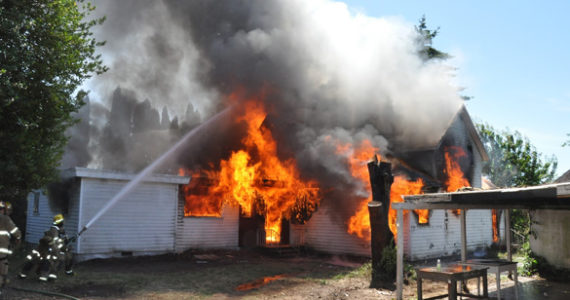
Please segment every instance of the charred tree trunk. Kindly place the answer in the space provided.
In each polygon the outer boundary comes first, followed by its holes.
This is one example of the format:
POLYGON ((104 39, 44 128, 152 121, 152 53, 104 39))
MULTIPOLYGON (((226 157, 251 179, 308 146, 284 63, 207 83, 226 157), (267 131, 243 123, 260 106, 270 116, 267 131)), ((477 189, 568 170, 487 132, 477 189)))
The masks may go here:
POLYGON ((390 192, 393 181, 393 176, 391 172, 391 163, 378 162, 376 157, 368 165, 373 201, 368 204, 371 232, 372 271, 371 288, 384 287, 393 283, 395 276, 395 252, 393 236, 389 228, 389 222, 390 192))

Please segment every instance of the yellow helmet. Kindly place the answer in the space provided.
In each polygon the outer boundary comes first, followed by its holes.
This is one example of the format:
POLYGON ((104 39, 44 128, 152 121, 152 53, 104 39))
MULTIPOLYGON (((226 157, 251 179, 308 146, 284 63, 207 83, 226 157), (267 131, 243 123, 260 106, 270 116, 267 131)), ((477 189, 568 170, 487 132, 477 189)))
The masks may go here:
POLYGON ((6 210, 6 214, 9 215, 12 213, 13 209, 11 202, 7 201, 5 203, 6 210))
POLYGON ((57 225, 61 224, 64 220, 64 218, 62 214, 58 214, 53 217, 53 224, 56 225, 57 225))

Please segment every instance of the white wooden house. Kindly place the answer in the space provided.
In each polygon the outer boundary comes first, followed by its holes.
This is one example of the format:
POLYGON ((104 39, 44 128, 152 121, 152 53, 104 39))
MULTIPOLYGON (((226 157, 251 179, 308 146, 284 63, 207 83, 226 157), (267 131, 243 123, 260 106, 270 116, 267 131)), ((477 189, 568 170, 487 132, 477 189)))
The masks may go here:
MULTIPOLYGON (((78 260, 126 255, 156 254, 174 252, 176 245, 179 185, 188 183, 189 177, 155 174, 146 179, 98 219, 75 243, 73 248, 78 260)), ((66 219, 65 228, 69 236, 76 234, 97 214, 104 205, 128 183, 136 175, 116 172, 81 168, 74 168, 62 172, 62 177, 71 181, 68 192, 69 198, 63 208, 50 203, 46 195, 39 192, 31 193, 28 198, 28 210, 26 242, 37 243, 43 232, 49 228, 53 214, 63 213, 66 219)))
MULTIPOLYGON (((126 255, 158 254, 184 251, 190 248, 213 249, 233 249, 251 245, 251 230, 240 216, 240 208, 224 205, 221 217, 184 217, 184 199, 179 192, 181 185, 188 184, 189 177, 155 174, 146 179, 95 222, 75 243, 74 251, 78 260, 126 255)), ((134 174, 75 167, 62 173, 63 177, 70 180, 68 202, 62 207, 51 204, 45 195, 38 192, 29 194, 26 242, 36 243, 50 225, 53 214, 64 213, 66 220, 65 227, 69 235, 74 235, 98 213, 101 208, 133 178, 134 174)), ((442 133, 439 140, 425 147, 395 154, 415 169, 432 178, 441 178, 442 148, 449 144, 461 143, 469 155, 468 165, 462 167, 473 187, 481 187, 481 163, 487 156, 467 111, 463 107, 450 123, 448 130, 442 133)), ((326 253, 370 256, 370 242, 347 233, 345 221, 335 217, 348 213, 331 211, 335 208, 323 204, 305 225, 287 224, 289 234, 286 243, 296 246, 303 245, 326 253)), ((418 224, 418 218, 411 212, 405 220, 404 227, 405 238, 404 247, 407 259, 415 260, 454 254, 460 252, 459 218, 449 211, 433 210, 428 225, 418 224)), ((467 227, 469 238, 468 250, 492 244, 492 222, 491 212, 487 210, 470 210, 467 214, 467 227)))
MULTIPOLYGON (((437 141, 420 148, 401 152, 395 154, 421 172, 433 178, 441 178, 443 147, 459 144, 467 150, 469 156, 468 165, 462 166, 472 187, 481 188, 481 179, 482 161, 487 160, 488 157, 470 117, 463 106, 450 123, 447 131, 442 133, 437 141)), ((404 220, 404 249, 406 257, 411 260, 418 260, 455 254, 459 253, 461 248, 459 227, 460 219, 450 211, 440 210, 435 210, 430 212, 429 224, 419 224, 417 216, 410 212, 404 220)), ((370 243, 346 232, 347 225, 333 218, 340 213, 331 212, 327 206, 320 208, 305 225, 291 225, 290 240, 292 244, 302 244, 323 252, 338 254, 347 254, 371 256, 370 243)), ((466 216, 467 220, 467 229, 469 237, 468 250, 489 246, 492 242, 492 218, 490 210, 469 210, 466 216)))

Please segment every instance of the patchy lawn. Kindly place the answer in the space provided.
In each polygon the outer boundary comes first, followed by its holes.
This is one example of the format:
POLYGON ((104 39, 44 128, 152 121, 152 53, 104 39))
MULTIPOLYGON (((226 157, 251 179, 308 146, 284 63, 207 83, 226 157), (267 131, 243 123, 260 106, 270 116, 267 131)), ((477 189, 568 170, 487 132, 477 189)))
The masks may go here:
MULTIPOLYGON (((366 259, 306 254, 291 258, 280 258, 253 251, 241 251, 192 251, 177 255, 166 255, 147 257, 130 257, 119 259, 94 260, 81 263, 74 267, 76 274, 70 277, 61 273, 57 281, 45 283, 40 282, 33 276, 25 280, 17 279, 18 263, 11 263, 10 286, 20 289, 28 289, 55 292, 69 295, 83 299, 247 299, 285 298, 290 299, 383 299, 394 298, 393 291, 372 289, 368 288, 370 275, 369 264, 366 259)), ((10 299, 58 299, 54 297, 11 289, 8 291, 10 299)))
MULTIPOLYGON (((306 254, 291 258, 274 257, 257 251, 191 251, 178 255, 167 255, 147 257, 130 257, 119 259, 95 260, 84 262, 75 267, 76 275, 69 277, 62 273, 56 282, 41 283, 33 276, 25 280, 15 279, 22 261, 22 257, 16 257, 11 262, 10 283, 11 287, 60 293, 83 299, 251 299, 395 299, 395 292, 391 290, 369 288, 370 278, 370 264, 368 259, 306 254)), ((64 299, 64 298, 8 289, 8 299, 64 299)), ((448 287, 442 283, 426 282, 424 286, 424 296, 429 297, 444 293, 448 287)), ((416 283, 412 279, 410 283, 404 287, 404 299, 416 299, 416 283)), ((502 285, 505 289, 513 285, 511 280, 502 277, 502 285)), ((489 290, 493 292, 495 281, 492 274, 489 278, 489 290)), ((476 281, 469 281, 469 289, 476 291, 476 281)), ((534 279, 521 277, 521 283, 534 279)))

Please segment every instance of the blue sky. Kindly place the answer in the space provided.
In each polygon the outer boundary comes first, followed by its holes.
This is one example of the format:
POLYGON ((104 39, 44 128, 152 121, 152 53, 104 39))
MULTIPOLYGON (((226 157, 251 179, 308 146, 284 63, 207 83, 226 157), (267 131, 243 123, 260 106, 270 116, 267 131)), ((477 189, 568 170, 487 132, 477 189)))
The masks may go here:
POLYGON ((487 123, 498 129, 518 130, 545 156, 555 155, 558 160, 558 176, 570 169, 570 147, 561 147, 562 143, 570 138, 565 134, 570 133, 570 41, 570 22, 568 18, 570 2, 566 1, 419 1, 345 0, 350 10, 374 17, 400 17, 414 26, 422 16, 426 15, 428 28, 433 29, 440 27, 439 33, 432 46, 454 56, 448 63, 458 68, 457 79, 460 85, 466 88, 463 94, 474 97, 466 104, 474 121, 487 123))

